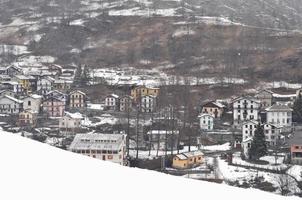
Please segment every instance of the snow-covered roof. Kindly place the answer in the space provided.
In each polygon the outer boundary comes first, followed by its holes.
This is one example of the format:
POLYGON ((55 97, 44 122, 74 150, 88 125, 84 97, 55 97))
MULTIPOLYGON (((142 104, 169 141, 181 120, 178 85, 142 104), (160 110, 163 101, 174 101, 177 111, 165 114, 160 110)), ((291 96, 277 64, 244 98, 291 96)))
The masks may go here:
POLYGON ((89 149, 96 150, 117 150, 117 151, 121 149, 123 144, 125 144, 125 135, 121 134, 77 134, 74 139, 69 148, 71 150, 91 150, 89 149))
POLYGON ((168 131, 164 130, 151 130, 147 132, 147 135, 152 135, 150 134, 155 135, 166 135, 164 134, 170 135, 175 134, 175 135, 179 134, 179 131, 177 130, 171 131, 173 130, 166 130, 168 131))
POLYGON ((292 110, 289 106, 282 104, 275 104, 269 107, 270 108, 264 109, 268 112, 278 111, 285 112, 291 112, 292 110))
POLYGON ((201 106, 206 107, 213 107, 224 108, 225 107, 222 103, 215 101, 209 101, 205 103, 201 106))
POLYGON ((115 94, 110 94, 105 97, 107 98, 112 97, 117 99, 118 97, 119 99, 119 96, 115 94))
POLYGON ((75 90, 71 92, 70 93, 70 94, 77 93, 79 93, 83 95, 87 95, 85 93, 79 90, 75 90))
POLYGON ((274 93, 273 96, 273 97, 278 98, 296 98, 297 95, 295 94, 278 94, 274 93))
POLYGON ((260 104, 260 101, 256 98, 252 96, 248 95, 244 95, 246 96, 241 96, 234 99, 233 100, 232 102, 235 102, 239 100, 247 100, 252 101, 256 103, 260 104))
POLYGON ((19 104, 23 103, 23 101, 10 96, 6 95, 3 97, 1 98, 7 98, 17 103, 21 103, 19 104))
POLYGON ((198 118, 201 118, 207 116, 214 118, 214 116, 208 113, 202 113, 198 115, 198 118))
POLYGON ((0 133, 0 153, 1 159, 0 182, 1 188, 0 199, 20 200, 21 199, 40 200, 69 199, 78 200, 87 199, 91 200, 108 199, 128 199, 137 200, 142 198, 147 193, 146 200, 163 199, 171 199, 175 200, 192 199, 196 199, 200 195, 204 198, 242 200, 243 197, 248 197, 254 199, 277 200, 298 200, 298 197, 286 197, 254 189, 246 189, 202 181, 198 181, 142 169, 125 167, 109 162, 100 160, 70 152, 13 134, 2 131, 0 133), (167 191, 167 186, 173 188, 173 191, 200 191, 202 187, 202 193, 198 194, 195 192, 171 192, 167 191), (137 195, 133 195, 128 191, 133 191, 135 189, 137 195), (49 190, 55 186, 55 191, 49 190), (156 192, 150 192, 151 187, 156 192))
POLYGON ((83 119, 84 118, 81 113, 78 112, 74 113, 66 112, 65 110, 65 116, 69 117, 73 119, 83 119))

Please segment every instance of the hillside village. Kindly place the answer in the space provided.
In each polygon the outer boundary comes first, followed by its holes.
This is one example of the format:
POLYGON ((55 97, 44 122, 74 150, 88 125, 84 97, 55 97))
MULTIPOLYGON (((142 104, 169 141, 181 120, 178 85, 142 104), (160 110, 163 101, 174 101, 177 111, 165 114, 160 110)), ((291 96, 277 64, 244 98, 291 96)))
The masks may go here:
POLYGON ((164 86, 156 87, 133 84, 108 85, 108 93, 103 95, 101 99, 90 98, 94 96, 89 89, 96 86, 91 84, 91 77, 85 68, 70 66, 53 65, 37 68, 33 67, 26 69, 11 65, 0 68, 1 85, 0 102, 1 126, 4 130, 40 141, 69 151, 131 167, 137 167, 150 169, 174 175, 244 187, 254 187, 284 195, 301 195, 302 167, 302 129, 301 123, 302 99, 302 89, 288 91, 281 88, 277 89, 280 93, 275 92, 276 88, 261 89, 255 92, 245 93, 239 96, 232 96, 227 99, 213 99, 204 101, 193 102, 187 90, 182 91, 183 97, 171 97, 180 101, 170 101, 167 97, 164 86))
POLYGON ((156 0, 99 1, 93 0, 72 1, 68 0, 35 1, 31 0, 18 1, 6 0, 0 2, 0 130, 41 142, 66 151, 71 155, 82 155, 83 159, 100 160, 115 163, 117 167, 146 169, 175 176, 244 188, 253 188, 285 196, 302 196, 302 47, 301 17, 302 5, 299 0, 268 0, 264 1, 220 0, 156 0))

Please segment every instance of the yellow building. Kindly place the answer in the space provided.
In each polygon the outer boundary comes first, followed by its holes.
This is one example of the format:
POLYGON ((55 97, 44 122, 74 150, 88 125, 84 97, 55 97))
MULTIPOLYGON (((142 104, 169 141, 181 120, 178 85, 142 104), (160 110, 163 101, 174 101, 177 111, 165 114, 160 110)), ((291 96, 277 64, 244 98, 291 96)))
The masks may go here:
POLYGON ((23 89, 28 90, 30 90, 30 86, 31 86, 30 82, 30 78, 26 76, 22 75, 16 75, 14 79, 21 85, 23 89))
POLYGON ((137 87, 131 90, 131 95, 134 99, 136 102, 138 98, 141 97, 149 95, 157 97, 159 94, 159 90, 161 89, 157 88, 151 88, 143 86, 138 86, 140 87, 137 87))
POLYGON ((172 167, 174 168, 181 169, 186 169, 194 167, 200 165, 204 162, 204 154, 200 151, 196 151, 194 152, 189 152, 176 155, 173 159, 172 167))

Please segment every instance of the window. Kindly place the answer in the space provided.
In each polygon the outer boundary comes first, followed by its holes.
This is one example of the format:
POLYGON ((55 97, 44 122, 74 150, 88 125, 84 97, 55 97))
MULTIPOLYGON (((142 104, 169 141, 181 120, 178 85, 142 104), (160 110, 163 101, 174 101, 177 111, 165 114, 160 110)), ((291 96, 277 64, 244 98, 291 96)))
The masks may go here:
POLYGON ((28 101, 28 106, 31 106, 31 101, 28 101))

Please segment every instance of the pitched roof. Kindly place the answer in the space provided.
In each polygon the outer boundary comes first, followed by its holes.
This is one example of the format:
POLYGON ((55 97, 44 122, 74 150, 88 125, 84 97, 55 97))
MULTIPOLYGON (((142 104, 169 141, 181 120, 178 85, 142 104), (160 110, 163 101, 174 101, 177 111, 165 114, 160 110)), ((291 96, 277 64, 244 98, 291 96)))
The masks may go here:
POLYGON ((260 123, 258 121, 254 120, 249 120, 242 123, 244 125, 248 123, 252 123, 258 125, 260 123))
POLYGON ((260 104, 260 101, 256 98, 252 96, 248 95, 244 95, 246 96, 241 96, 234 99, 233 100, 232 102, 234 103, 235 101, 242 100, 242 99, 245 100, 249 100, 254 102, 260 104))
POLYGON ((105 97, 107 98, 108 97, 119 98, 119 96, 115 94, 110 94, 105 97))
POLYGON ((71 92, 70 93, 70 94, 77 93, 79 93, 86 96, 87 95, 83 92, 79 90, 75 90, 71 92))
POLYGON ((202 113, 198 115, 198 119, 199 118, 206 116, 209 116, 213 118, 214 118, 214 116, 208 113, 202 113))
POLYGON ((195 151, 191 152, 187 152, 176 155, 176 157, 177 157, 181 160, 185 160, 190 158, 192 157, 199 156, 203 156, 204 154, 203 152, 199 151, 195 151))
POLYGON ((222 104, 218 102, 214 101, 210 101, 205 103, 201 106, 206 107, 214 107, 222 108, 226 107, 222 104))
POLYGON ((1 98, 7 98, 17 103, 23 103, 23 101, 10 96, 6 95, 3 97, 1 98))
POLYGON ((275 111, 279 111, 288 112, 293 110, 288 106, 283 104, 275 104, 266 109, 265 110, 269 112, 275 111))
POLYGON ((65 110, 65 116, 67 116, 73 119, 83 119, 83 118, 82 114, 78 112, 74 113, 66 112, 65 110))
POLYGON ((77 134, 74 139, 69 148, 69 149, 74 150, 91 150, 89 149, 96 150, 113 150, 117 151, 120 150, 124 142, 125 136, 126 135, 120 134, 77 134))

